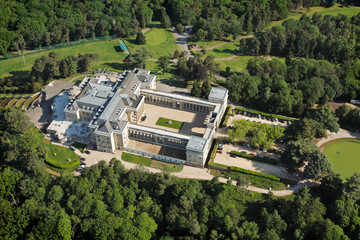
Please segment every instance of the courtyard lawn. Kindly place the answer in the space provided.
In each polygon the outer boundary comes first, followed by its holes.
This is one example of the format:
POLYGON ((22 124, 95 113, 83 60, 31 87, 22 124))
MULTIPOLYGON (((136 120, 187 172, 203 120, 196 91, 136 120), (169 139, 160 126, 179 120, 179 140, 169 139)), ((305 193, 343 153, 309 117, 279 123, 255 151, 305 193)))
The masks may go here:
POLYGON ((133 163, 140 165, 146 166, 150 166, 152 162, 152 159, 138 155, 128 153, 124 152, 122 154, 122 160, 133 163))
POLYGON ((18 71, 21 73, 29 74, 32 66, 36 59, 42 56, 47 56, 50 51, 54 51, 61 58, 67 56, 88 53, 98 54, 100 58, 95 64, 98 65, 111 66, 115 62, 119 62, 123 60, 125 56, 124 53, 115 51, 118 45, 115 39, 113 40, 101 41, 86 43, 84 44, 66 47, 43 51, 33 54, 25 55, 26 66, 24 66, 23 57, 15 57, 0 61, 0 77, 11 76, 11 72, 18 71))
POLYGON ((345 138, 341 139, 337 139, 324 144, 321 147, 325 149, 324 152, 328 158, 334 172, 340 174, 341 178, 345 179, 353 175, 353 173, 360 170, 360 140, 349 138, 345 138))
POLYGON ((163 126, 176 129, 180 130, 182 127, 183 126, 183 122, 170 119, 159 117, 159 118, 156 123, 156 125, 163 126), (168 122, 171 121, 171 123, 168 122))
POLYGON ((51 169, 55 171, 60 172, 64 174, 73 172, 73 171, 79 167, 80 163, 80 156, 79 156, 68 148, 52 144, 51 144, 49 140, 44 139, 43 142, 45 146, 49 149, 49 151, 46 156, 45 161, 46 165, 51 169))
POLYGON ((161 56, 173 56, 174 50, 181 50, 177 45, 171 29, 166 29, 162 28, 160 22, 153 22, 152 29, 145 33, 146 41, 145 45, 136 45, 135 37, 123 39, 127 42, 126 43, 129 48, 131 53, 134 53, 138 48, 145 47, 153 53, 152 59, 157 59, 161 56))

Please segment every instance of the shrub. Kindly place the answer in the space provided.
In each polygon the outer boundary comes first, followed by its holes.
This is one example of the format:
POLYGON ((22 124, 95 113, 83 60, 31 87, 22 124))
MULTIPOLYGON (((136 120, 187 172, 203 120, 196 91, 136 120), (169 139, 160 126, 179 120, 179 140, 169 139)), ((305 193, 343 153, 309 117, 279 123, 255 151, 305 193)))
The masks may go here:
POLYGON ((233 108, 232 105, 230 105, 227 110, 223 121, 221 125, 221 127, 226 127, 227 125, 227 123, 229 119, 233 108))

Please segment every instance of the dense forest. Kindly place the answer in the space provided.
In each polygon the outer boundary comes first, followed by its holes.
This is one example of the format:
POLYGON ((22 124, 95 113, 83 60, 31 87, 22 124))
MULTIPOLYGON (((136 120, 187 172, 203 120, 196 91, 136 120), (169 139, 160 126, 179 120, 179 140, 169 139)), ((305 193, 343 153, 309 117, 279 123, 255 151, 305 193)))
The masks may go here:
MULTIPOLYGON (((345 15, 329 16, 330 15, 322 16, 316 13, 310 18, 304 15, 298 20, 291 19, 284 21, 281 25, 273 27, 271 29, 259 34, 257 38, 260 43, 260 53, 267 55, 277 56, 300 57, 305 57, 317 59, 325 59, 334 63, 344 63, 360 57, 360 14, 349 19, 345 15)), ((251 39, 253 49, 257 43, 255 39, 251 39)))
POLYGON ((119 160, 113 159, 108 163, 101 161, 96 168, 86 168, 80 177, 75 177, 71 175, 53 178, 43 170, 45 150, 40 143, 42 137, 21 111, 14 109, 0 109, 0 148, 1 152, 0 171, 0 238, 5 239, 162 239, 258 239, 266 240, 285 239, 333 239, 342 240, 360 238, 359 208, 360 174, 356 174, 344 182, 336 174, 331 174, 324 178, 320 187, 310 190, 305 188, 292 199, 276 198, 271 195, 263 195, 246 190, 241 185, 235 186, 229 180, 227 184, 220 183, 216 177, 211 181, 199 181, 174 178, 165 172, 160 174, 151 174, 140 168, 126 170, 119 160))
MULTIPOLYGON (((16 51, 41 47, 98 36, 116 35, 120 37, 134 35, 150 24, 152 20, 161 21, 167 28, 173 22, 177 29, 183 29, 184 25, 193 24, 193 32, 198 41, 204 39, 210 40, 231 35, 235 36, 245 32, 256 32, 263 29, 270 21, 283 19, 287 17, 289 12, 304 8, 321 5, 327 7, 335 4, 337 0, 311 0, 307 1, 289 0, 263 0, 249 1, 245 0, 237 1, 226 0, 222 1, 212 1, 202 0, 198 1, 176 0, 93 0, 78 0, 70 1, 48 0, 41 1, 37 0, 26 1, 18 0, 0 0, 0 53, 4 55, 9 51, 16 51)), ((340 1, 344 4, 359 4, 355 0, 340 1)))
POLYGON ((360 73, 359 69, 360 63, 358 60, 349 64, 342 68, 325 60, 318 60, 299 58, 288 59, 285 63, 276 59, 269 61, 259 58, 248 61, 247 68, 248 74, 236 75, 229 76, 229 81, 230 97, 235 101, 239 101, 249 105, 272 112, 296 115, 302 115, 315 104, 319 103, 324 104, 335 99, 341 98, 348 99, 358 97, 360 93, 358 85, 360 73))

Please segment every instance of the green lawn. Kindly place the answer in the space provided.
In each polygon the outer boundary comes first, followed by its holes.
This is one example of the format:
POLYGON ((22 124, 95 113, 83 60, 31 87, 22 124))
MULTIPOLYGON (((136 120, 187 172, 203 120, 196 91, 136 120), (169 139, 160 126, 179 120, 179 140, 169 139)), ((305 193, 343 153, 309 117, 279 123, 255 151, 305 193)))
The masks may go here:
POLYGON ((212 50, 207 50, 205 55, 208 56, 214 56, 216 60, 216 58, 224 58, 232 56, 238 53, 239 47, 239 41, 235 41, 237 42, 230 42, 223 45, 219 47, 212 50))
MULTIPOLYGON (((245 69, 249 60, 255 58, 254 56, 239 56, 229 60, 222 60, 214 61, 219 64, 220 73, 225 76, 227 75, 231 75, 232 73, 239 72, 243 72, 245 69), (230 69, 230 74, 227 74, 225 73, 226 69, 229 65, 230 69)), ((272 59, 276 58, 282 61, 285 61, 285 59, 271 56, 272 59)))
POLYGON ((144 166, 155 168, 169 172, 169 173, 174 172, 179 172, 183 170, 183 165, 181 165, 173 164, 155 160, 150 159, 152 158, 144 157, 142 156, 124 152, 122 154, 122 160, 144 166))
POLYGON ((101 41, 86 43, 84 44, 48 50, 33 54, 25 55, 26 65, 24 67, 23 58, 21 57, 10 58, 8 59, 0 61, 0 77, 9 76, 11 71, 24 71, 31 70, 31 68, 36 59, 42 57, 40 56, 48 55, 50 51, 54 51, 61 58, 66 56, 88 53, 99 54, 100 58, 96 64, 104 64, 104 66, 112 65, 115 62, 119 62, 123 60, 125 56, 122 52, 117 52, 116 48, 118 45, 115 39, 113 40, 101 41))
POLYGON ((154 160, 152 160, 152 162, 150 166, 151 167, 159 169, 166 171, 170 172, 168 173, 175 172, 179 172, 183 170, 183 165, 173 164, 168 163, 160 161, 154 160))
POLYGON ((80 163, 80 156, 79 156, 68 148, 52 144, 51 144, 49 140, 44 139, 43 142, 45 146, 49 149, 49 151, 46 156, 46 160, 45 161, 48 166, 55 171, 60 170, 62 170, 58 172, 65 173, 70 173, 79 167, 80 163))
POLYGON ((162 56, 172 56, 175 50, 180 50, 176 43, 176 41, 170 29, 166 29, 162 28, 160 22, 154 22, 152 29, 145 33, 146 40, 146 44, 142 45, 137 45, 135 41, 135 36, 131 38, 126 38, 125 40, 127 45, 132 53, 133 53, 138 49, 142 47, 148 48, 154 55, 150 58, 156 59, 162 56))
POLYGON ((122 154, 122 160, 145 166, 150 166, 152 162, 152 159, 138 155, 128 153, 124 152, 122 154))
POLYGON ((146 64, 146 69, 150 70, 153 75, 154 73, 157 77, 157 79, 176 79, 181 78, 180 76, 176 75, 175 71, 176 69, 176 64, 174 64, 170 65, 169 70, 164 73, 163 72, 159 72, 160 68, 156 61, 147 61, 146 64))
POLYGON ((255 58, 252 56, 240 56, 233 59, 229 60, 214 61, 219 64, 219 67, 220 71, 225 71, 228 66, 230 67, 230 72, 241 72, 246 68, 247 64, 247 63, 250 59, 255 58))
POLYGON ((170 119, 159 117, 158 121, 157 119, 156 125, 163 126, 176 129, 180 130, 183 124, 183 122, 170 119), (173 122, 170 125, 169 121, 173 122))
POLYGON ((356 171, 360 171, 360 140, 353 139, 349 138, 345 138, 341 139, 338 139, 327 143, 321 146, 325 148, 324 152, 327 156, 332 166, 333 171, 341 175, 341 179, 345 179, 351 176, 356 171))

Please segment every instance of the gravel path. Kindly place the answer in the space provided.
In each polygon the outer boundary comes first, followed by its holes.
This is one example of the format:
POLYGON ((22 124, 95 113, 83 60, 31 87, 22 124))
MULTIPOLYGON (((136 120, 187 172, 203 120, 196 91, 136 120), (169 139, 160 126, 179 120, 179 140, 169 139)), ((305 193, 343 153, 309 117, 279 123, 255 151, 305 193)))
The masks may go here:
POLYGON ((331 141, 335 139, 344 138, 355 138, 360 139, 360 133, 356 133, 345 130, 340 128, 338 132, 336 133, 328 133, 328 137, 327 138, 323 138, 319 141, 317 142, 317 146, 319 146, 319 147, 325 143, 331 141))

